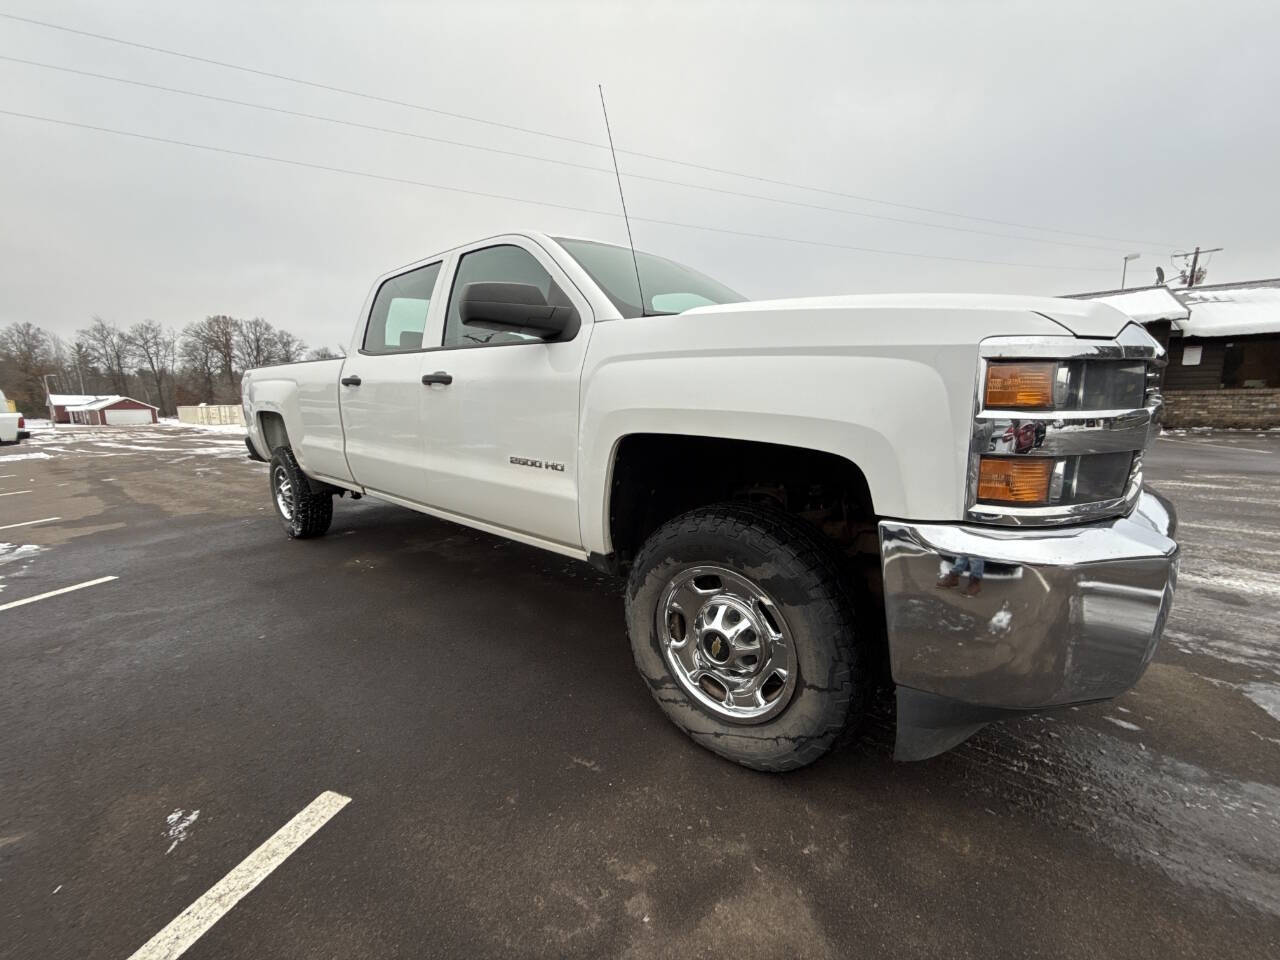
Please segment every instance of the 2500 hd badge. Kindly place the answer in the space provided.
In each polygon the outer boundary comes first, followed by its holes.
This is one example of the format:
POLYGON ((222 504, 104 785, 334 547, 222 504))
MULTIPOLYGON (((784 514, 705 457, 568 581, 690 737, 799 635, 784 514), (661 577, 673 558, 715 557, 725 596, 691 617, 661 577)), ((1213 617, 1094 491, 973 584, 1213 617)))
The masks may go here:
POLYGON ((558 472, 564 472, 565 468, 565 464, 557 462, 511 456, 508 461, 514 465, 550 470, 558 472))

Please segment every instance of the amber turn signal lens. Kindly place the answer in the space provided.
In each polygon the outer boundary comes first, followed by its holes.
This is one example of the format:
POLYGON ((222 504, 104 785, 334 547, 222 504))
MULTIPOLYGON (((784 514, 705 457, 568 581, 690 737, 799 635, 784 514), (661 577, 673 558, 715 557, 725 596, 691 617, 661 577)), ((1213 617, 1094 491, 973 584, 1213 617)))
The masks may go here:
POLYGON ((1050 458, 1035 458, 1017 459, 984 457, 980 460, 978 495, 979 501, 1030 504, 1047 502, 1052 469, 1054 461, 1050 458))
POLYGON ((990 408, 1049 408, 1053 406, 1053 389, 1057 366, 1056 362, 1012 363, 994 362, 988 365, 985 389, 985 407, 990 408))

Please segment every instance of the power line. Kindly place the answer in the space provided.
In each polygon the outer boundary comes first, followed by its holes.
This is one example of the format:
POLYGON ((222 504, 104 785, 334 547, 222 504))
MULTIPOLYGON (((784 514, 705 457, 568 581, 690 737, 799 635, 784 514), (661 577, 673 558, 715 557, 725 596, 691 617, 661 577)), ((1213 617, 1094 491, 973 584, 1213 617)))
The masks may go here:
POLYGON ((294 110, 185 89, 0 54, 0 60, 143 88, 294 117, 336 124, 364 130, 406 137, 483 151, 501 155, 535 160, 584 170, 611 173, 613 169, 482 145, 393 128, 389 128, 340 118, 294 110))
POLYGON ((310 80, 303 79, 129 40, 74 28, 0 11, 0 17, 42 27, 211 65, 328 91, 463 120, 597 148, 603 145, 591 141, 454 112, 310 80))
MULTIPOLYGON (((38 115, 0 109, 2 115, 212 152, 394 183, 500 200, 541 206, 618 219, 621 215, 613 212, 391 176, 312 162, 220 147, 38 115)), ((935 255, 749 232, 655 218, 633 217, 635 221, 766 240, 912 258, 1047 270, 1062 270, 1078 272, 1108 272, 1110 267, 1081 267, 935 255)))
MULTIPOLYGON (((424 105, 200 56, 0 11, 1 18, 175 57, 314 88, 438 115, 599 149, 608 149, 608 145, 569 136, 445 110, 424 105)), ((1023 229, 1165 249, 1173 244, 1052 228, 913 205, 751 174, 638 151, 619 149, 622 154, 785 187, 805 190, 903 209, 1023 229)))
MULTIPOLYGON (((300 111, 143 81, 0 54, 0 60, 101 80, 293 117, 335 124, 357 129, 410 138, 607 174, 615 174, 614 169, 478 144, 300 111)), ((947 224, 941 224, 846 209, 646 175, 628 173, 621 176, 632 179, 862 218, 913 226, 1045 244, 1116 252, 1113 247, 1036 237, 1030 237, 947 224)))
POLYGON ((912 211, 1018 228, 1085 238, 1106 240, 1130 246, 1144 246, 1162 251, 1174 245, 1165 243, 1051 228, 993 218, 965 214, 934 208, 913 205, 755 175, 687 161, 683 161, 620 148, 619 152, 627 155, 676 164, 713 173, 732 176, 778 186, 791 187, 864 202, 889 206, 912 211))

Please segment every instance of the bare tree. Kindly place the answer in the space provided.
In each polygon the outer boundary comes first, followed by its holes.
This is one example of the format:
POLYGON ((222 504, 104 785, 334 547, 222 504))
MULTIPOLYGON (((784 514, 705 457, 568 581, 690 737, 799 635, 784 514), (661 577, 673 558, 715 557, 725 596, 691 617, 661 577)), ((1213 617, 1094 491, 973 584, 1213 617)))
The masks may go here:
POLYGON ((274 357, 274 361, 280 363, 288 363, 297 361, 302 359, 306 352, 306 348, 303 341, 290 332, 281 329, 276 331, 274 357))
POLYGON ((119 395, 128 395, 128 369, 130 357, 130 348, 126 335, 114 324, 95 316, 90 327, 79 332, 78 339, 110 382, 112 391, 119 395))
POLYGON ((219 362, 219 369, 231 391, 238 395, 238 388, 236 372, 236 340, 241 321, 233 317, 222 315, 214 315, 206 318, 202 323, 203 333, 210 349, 219 362))
POLYGON ((162 414, 172 412, 166 402, 165 383, 171 377, 175 351, 175 335, 156 321, 148 320, 132 325, 126 335, 126 340, 134 360, 150 378, 155 387, 156 404, 162 414))
POLYGON ((321 346, 312 349, 306 354, 306 359, 311 360, 316 360, 335 359, 345 355, 337 353, 326 346, 321 346))
POLYGON ((186 375, 193 381, 192 388, 200 402, 208 402, 214 398, 214 379, 219 369, 218 356, 212 345, 212 340, 207 331, 207 321, 200 321, 187 325, 182 332, 179 350, 186 375))
POLYGON ((44 410, 46 397, 42 377, 56 371, 51 355, 50 335, 31 322, 14 322, 0 332, 0 376, 6 385, 9 397, 24 411, 44 410))
POLYGON ((240 322, 235 334, 235 357, 240 369, 244 370, 267 365, 275 361, 275 353, 277 333, 274 327, 263 318, 257 317, 250 320, 240 322))

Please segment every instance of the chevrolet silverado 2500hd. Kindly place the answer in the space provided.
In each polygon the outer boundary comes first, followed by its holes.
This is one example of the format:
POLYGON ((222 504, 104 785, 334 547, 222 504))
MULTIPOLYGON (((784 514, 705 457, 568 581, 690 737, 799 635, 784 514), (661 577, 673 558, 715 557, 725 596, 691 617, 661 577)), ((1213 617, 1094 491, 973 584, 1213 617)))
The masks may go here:
POLYGON ((1083 301, 1003 296, 856 296, 751 302, 704 275, 659 257, 586 240, 523 233, 494 237, 433 256, 378 278, 359 316, 346 357, 250 370, 243 380, 249 454, 269 462, 271 500, 291 538, 318 537, 330 524, 335 494, 368 495, 627 574, 626 617, 635 662, 661 709, 698 744, 751 768, 783 771, 814 761, 854 730, 878 671, 897 687, 897 757, 918 760, 948 749, 992 719, 1117 696, 1138 681, 1153 653, 1171 604, 1177 568, 1174 510, 1142 483, 1142 457, 1157 420, 1162 349, 1141 327, 1110 306, 1083 301))

